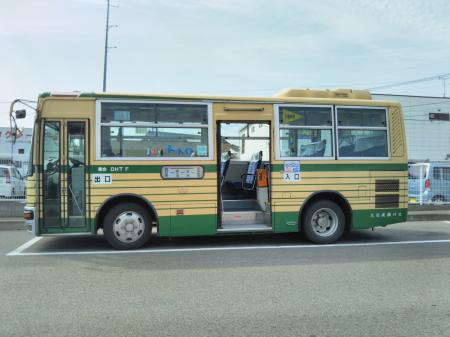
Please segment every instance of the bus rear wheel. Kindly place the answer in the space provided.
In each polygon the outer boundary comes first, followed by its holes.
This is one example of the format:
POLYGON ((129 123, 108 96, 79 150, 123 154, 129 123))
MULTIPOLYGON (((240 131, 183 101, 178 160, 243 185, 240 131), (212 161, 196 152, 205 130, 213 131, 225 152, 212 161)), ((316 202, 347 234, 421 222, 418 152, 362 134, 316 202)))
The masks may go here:
POLYGON ((124 250, 141 248, 149 239, 151 232, 152 221, 148 212, 140 205, 133 203, 122 203, 115 206, 108 211, 104 219, 103 226, 104 235, 109 244, 116 249, 124 250))
POLYGON ((342 236, 345 228, 345 216, 341 208, 334 202, 327 200, 322 200, 314 203, 307 208, 303 217, 302 229, 307 239, 315 243, 324 244, 335 242, 342 236))

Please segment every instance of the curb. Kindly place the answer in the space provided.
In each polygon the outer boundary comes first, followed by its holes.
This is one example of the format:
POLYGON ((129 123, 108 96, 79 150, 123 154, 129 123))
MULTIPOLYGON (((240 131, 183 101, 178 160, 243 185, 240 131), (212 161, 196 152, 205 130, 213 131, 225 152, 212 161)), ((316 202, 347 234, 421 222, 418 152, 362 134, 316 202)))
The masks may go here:
POLYGON ((25 224, 24 220, 20 219, 12 219, 10 220, 6 219, 2 219, 0 222, 0 231, 5 230, 25 230, 25 224))
POLYGON ((410 211, 412 212, 408 212, 407 222, 408 221, 450 221, 450 212, 448 213, 425 212, 420 212, 410 211))

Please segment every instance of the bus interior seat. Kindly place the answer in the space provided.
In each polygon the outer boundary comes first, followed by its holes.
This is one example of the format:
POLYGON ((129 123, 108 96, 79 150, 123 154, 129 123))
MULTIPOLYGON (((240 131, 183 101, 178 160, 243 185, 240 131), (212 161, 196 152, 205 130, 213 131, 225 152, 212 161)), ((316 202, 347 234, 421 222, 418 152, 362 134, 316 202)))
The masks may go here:
POLYGON ((347 137, 340 139, 339 144, 339 155, 343 157, 344 157, 346 156, 351 157, 354 152, 355 144, 355 140, 353 136, 349 136, 351 137, 347 137))
POLYGON ((229 151, 222 155, 221 165, 221 169, 220 174, 221 172, 220 179, 220 185, 222 186, 226 176, 232 155, 231 151, 229 151))
POLYGON ((256 178, 257 169, 261 168, 262 162, 263 152, 259 151, 252 156, 250 161, 247 167, 246 173, 241 175, 241 180, 232 182, 230 181, 226 183, 231 189, 240 191, 245 190, 250 191, 254 190, 256 178))
POLYGON ((326 147, 326 139, 323 140, 318 142, 314 142, 306 145, 302 145, 300 148, 300 157, 323 157, 326 147))
POLYGON ((354 140, 354 144, 351 152, 348 154, 340 150, 340 156, 347 155, 357 157, 387 157, 386 146, 386 138, 383 136, 373 136, 371 137, 359 137, 354 140))

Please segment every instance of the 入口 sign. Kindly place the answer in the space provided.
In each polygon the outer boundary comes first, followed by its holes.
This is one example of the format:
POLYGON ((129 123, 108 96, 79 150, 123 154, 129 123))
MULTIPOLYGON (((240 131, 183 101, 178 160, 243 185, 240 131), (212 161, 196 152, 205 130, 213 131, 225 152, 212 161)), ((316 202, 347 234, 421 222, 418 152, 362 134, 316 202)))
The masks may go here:
POLYGON ((301 175, 300 162, 298 161, 284 161, 283 181, 286 182, 297 182, 301 181, 301 175))

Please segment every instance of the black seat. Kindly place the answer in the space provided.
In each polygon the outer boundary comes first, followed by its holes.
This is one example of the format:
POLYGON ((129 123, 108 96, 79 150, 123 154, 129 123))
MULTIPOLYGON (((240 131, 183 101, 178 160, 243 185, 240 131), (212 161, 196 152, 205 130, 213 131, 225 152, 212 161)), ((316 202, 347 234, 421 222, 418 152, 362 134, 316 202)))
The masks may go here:
POLYGON ((229 166, 232 154, 231 155, 231 151, 229 151, 224 155, 223 154, 221 162, 220 181, 220 185, 222 186, 223 183, 229 166))
POLYGON ((230 187, 236 190, 245 190, 250 191, 254 189, 256 179, 257 169, 261 168, 263 152, 260 151, 253 155, 247 167, 247 172, 241 175, 241 180, 236 182, 229 182, 230 187))

